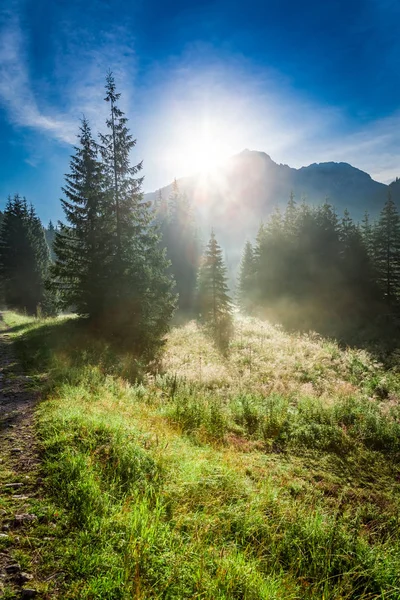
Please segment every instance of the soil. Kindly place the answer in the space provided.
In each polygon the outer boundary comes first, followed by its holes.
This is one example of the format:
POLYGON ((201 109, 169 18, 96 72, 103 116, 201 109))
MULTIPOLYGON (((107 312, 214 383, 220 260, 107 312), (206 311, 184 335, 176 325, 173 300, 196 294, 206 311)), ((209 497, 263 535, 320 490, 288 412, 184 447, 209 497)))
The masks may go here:
POLYGON ((24 565, 35 563, 35 556, 26 557, 28 532, 37 518, 31 511, 31 505, 40 494, 39 466, 40 466, 38 445, 35 437, 34 416, 35 407, 38 401, 38 394, 32 388, 32 379, 23 375, 15 356, 14 350, 7 331, 7 327, 0 312, 0 597, 9 598, 40 598, 31 582, 34 578, 30 572, 25 572, 24 565))

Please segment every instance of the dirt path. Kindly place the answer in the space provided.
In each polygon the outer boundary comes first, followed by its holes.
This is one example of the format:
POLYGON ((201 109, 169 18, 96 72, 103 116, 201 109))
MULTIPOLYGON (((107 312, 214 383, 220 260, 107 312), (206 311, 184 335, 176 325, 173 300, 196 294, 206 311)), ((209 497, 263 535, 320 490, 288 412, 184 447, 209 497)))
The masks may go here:
POLYGON ((41 598, 34 586, 32 571, 36 560, 34 553, 30 553, 30 530, 37 520, 36 516, 31 513, 32 506, 40 492, 38 447, 35 438, 33 418, 38 395, 30 389, 31 383, 30 379, 22 374, 16 359, 3 317, 0 312, 0 598, 41 598))

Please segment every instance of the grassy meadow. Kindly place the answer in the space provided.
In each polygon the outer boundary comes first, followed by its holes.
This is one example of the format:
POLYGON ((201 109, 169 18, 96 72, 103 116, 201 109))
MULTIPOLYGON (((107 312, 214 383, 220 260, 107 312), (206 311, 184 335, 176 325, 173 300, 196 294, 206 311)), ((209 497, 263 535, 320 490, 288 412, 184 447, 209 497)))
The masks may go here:
POLYGON ((226 355, 222 355, 194 321, 172 330, 160 360, 146 369, 130 354, 122 354, 81 327, 76 318, 33 319, 8 312, 4 314, 23 368, 42 398, 37 415, 37 429, 41 445, 46 496, 36 510, 51 513, 52 537, 42 541, 36 559, 43 574, 41 592, 44 598, 122 600, 133 599, 231 599, 400 599, 400 545, 399 524, 400 492, 400 378, 394 369, 388 371, 364 350, 346 349, 316 335, 293 335, 258 319, 235 317, 235 334, 226 355))

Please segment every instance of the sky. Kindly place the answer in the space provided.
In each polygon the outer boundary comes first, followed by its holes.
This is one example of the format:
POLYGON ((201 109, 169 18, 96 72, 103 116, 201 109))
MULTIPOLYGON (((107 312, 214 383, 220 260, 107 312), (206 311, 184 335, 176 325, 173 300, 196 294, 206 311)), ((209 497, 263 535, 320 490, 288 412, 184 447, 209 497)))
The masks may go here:
POLYGON ((153 191, 181 177, 212 166, 245 148, 267 152, 275 161, 297 168, 315 162, 344 161, 368 172, 377 180, 388 183, 400 174, 400 39, 396 26, 400 17, 399 0, 305 0, 185 0, 136 0, 0 0, 0 210, 10 194, 19 193, 33 203, 44 222, 63 218, 60 206, 61 189, 83 114, 89 120, 94 132, 104 131, 107 112, 103 89, 106 71, 113 70, 122 105, 137 143, 132 156, 134 163, 143 160, 144 191, 153 191))

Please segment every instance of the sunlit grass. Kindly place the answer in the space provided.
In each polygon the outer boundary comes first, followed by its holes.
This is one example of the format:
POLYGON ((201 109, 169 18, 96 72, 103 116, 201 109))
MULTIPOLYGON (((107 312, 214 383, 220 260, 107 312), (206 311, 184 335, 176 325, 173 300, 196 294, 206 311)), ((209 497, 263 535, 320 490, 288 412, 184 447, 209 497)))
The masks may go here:
POLYGON ((335 343, 315 336, 288 335, 279 328, 253 319, 238 318, 229 353, 224 357, 194 322, 170 332, 162 362, 146 376, 133 357, 125 356, 76 327, 72 320, 34 321, 8 314, 7 321, 17 329, 11 330, 26 368, 38 374, 47 372, 47 396, 38 413, 38 431, 42 441, 47 490, 63 512, 68 524, 63 532, 64 554, 58 556, 58 568, 65 573, 64 584, 53 591, 61 598, 146 598, 269 599, 397 598, 400 594, 400 546, 398 534, 399 504, 400 444, 397 377, 387 373, 365 351, 340 349, 335 343))
POLYGON ((277 326, 252 318, 236 316, 235 334, 231 342, 228 355, 224 357, 196 323, 192 322, 181 328, 173 329, 169 337, 162 365, 164 372, 207 386, 227 387, 236 391, 245 389, 246 393, 260 393, 264 395, 275 393, 296 397, 304 395, 323 398, 329 401, 334 397, 358 396, 373 393, 373 388, 390 384, 391 397, 397 399, 396 392, 398 388, 397 380, 384 371, 382 366, 364 350, 353 349, 341 350, 335 341, 327 340, 315 334, 289 334, 277 326))

